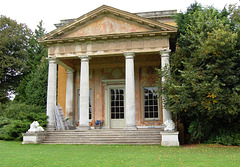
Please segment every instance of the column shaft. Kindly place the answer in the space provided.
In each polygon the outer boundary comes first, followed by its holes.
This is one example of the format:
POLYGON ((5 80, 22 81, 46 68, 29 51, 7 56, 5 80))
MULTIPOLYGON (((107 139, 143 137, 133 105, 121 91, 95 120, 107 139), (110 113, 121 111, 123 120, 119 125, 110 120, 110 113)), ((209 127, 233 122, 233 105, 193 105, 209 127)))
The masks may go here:
POLYGON ((79 125, 78 129, 82 130, 86 130, 89 129, 89 57, 87 56, 80 56, 81 62, 80 80, 80 102, 79 121, 79 125))
MULTIPOLYGON (((165 49, 161 51, 160 50, 161 60, 161 67, 162 71, 163 69, 167 69, 168 71, 169 67, 169 53, 172 51, 170 50, 165 49)), ((172 120, 172 116, 170 111, 165 108, 164 102, 163 102, 162 101, 163 117, 163 123, 167 120, 172 120)), ((163 75, 162 79, 162 83, 166 82, 165 81, 165 77, 163 75)), ((163 98, 162 96, 163 100, 164 101, 164 96, 163 98)))
POLYGON ((49 62, 48 75, 48 81, 47 98, 47 109, 46 114, 48 117, 48 121, 47 130, 50 131, 55 129, 55 115, 56 99, 57 81, 57 59, 55 58, 48 58, 49 62))
POLYGON ((126 123, 125 128, 128 129, 136 129, 136 123, 135 104, 135 87, 134 68, 134 58, 135 54, 132 52, 126 52, 125 54, 124 52, 125 60, 125 68, 126 66, 125 73, 125 79, 126 77, 125 86, 125 97, 126 114, 125 119, 126 117, 126 123))
POLYGON ((66 72, 67 70, 67 76, 66 93, 66 118, 68 118, 68 125, 71 127, 75 126, 74 125, 74 117, 73 119, 74 113, 74 100, 73 102, 74 94, 74 70, 67 69, 66 72))

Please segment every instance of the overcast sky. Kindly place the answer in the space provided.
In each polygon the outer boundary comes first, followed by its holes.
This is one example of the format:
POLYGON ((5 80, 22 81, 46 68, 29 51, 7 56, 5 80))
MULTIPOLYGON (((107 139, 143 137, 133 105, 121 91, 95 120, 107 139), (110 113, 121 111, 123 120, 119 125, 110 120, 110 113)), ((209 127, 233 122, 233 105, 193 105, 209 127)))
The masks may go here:
MULTIPOLYGON (((126 11, 134 13, 139 12, 170 10, 177 9, 179 13, 180 11, 184 12, 189 5, 195 2, 195 0, 2 0, 0 4, 0 15, 4 15, 11 18, 19 23, 25 23, 30 28, 31 28, 33 31, 42 19, 45 27, 48 33, 56 28, 53 24, 58 23, 63 19, 77 18, 84 14, 101 6, 106 5, 110 6, 126 11)), ((240 4, 239 0, 198 0, 197 2, 201 3, 204 6, 213 6, 219 9, 223 9, 224 6, 230 4, 240 4)))

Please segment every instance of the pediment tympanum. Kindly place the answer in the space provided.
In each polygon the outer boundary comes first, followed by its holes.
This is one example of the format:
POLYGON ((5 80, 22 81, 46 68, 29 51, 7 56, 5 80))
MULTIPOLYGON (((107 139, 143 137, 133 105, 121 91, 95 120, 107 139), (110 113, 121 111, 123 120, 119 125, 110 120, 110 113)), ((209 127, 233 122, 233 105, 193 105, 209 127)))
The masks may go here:
POLYGON ((177 29, 176 27, 159 22, 138 16, 138 15, 123 11, 118 9, 104 5, 82 16, 47 34, 40 38, 39 42, 46 44, 52 43, 60 41, 61 42, 65 42, 74 41, 80 39, 88 40, 89 39, 96 39, 100 36, 110 34, 117 35, 121 34, 127 36, 129 36, 125 34, 134 34, 141 33, 141 35, 145 34, 158 33, 162 34, 171 33, 176 33, 177 29))
POLYGON ((110 34, 126 33, 137 32, 141 32, 150 31, 150 29, 128 22, 115 18, 107 16, 98 19, 86 26, 84 26, 72 31, 62 37, 72 37, 91 36, 99 35, 110 34))

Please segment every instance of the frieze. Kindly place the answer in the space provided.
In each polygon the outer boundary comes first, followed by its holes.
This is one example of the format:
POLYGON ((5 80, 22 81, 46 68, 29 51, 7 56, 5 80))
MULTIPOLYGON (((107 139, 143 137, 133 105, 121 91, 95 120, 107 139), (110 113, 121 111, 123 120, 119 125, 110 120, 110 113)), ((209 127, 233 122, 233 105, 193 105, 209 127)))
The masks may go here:
POLYGON ((67 44, 65 43, 61 43, 55 44, 49 47, 48 50, 49 56, 54 57, 75 57, 83 55, 97 56, 102 55, 108 55, 121 54, 124 52, 133 52, 137 53, 146 52, 156 52, 163 49, 164 48, 169 48, 169 36, 164 36, 160 37, 156 36, 158 37, 139 38, 121 39, 111 40, 95 41, 83 42, 71 43, 67 44))

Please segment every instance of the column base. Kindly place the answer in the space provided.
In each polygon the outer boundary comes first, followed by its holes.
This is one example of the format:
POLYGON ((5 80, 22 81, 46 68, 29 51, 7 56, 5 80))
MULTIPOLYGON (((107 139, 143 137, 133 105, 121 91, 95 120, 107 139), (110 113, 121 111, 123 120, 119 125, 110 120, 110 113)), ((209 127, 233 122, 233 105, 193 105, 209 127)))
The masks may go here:
POLYGON ((55 126, 54 125, 48 124, 46 128, 46 131, 55 131, 55 126))
POLYGON ((162 135, 162 139, 161 144, 163 146, 179 146, 179 142, 178 137, 179 132, 177 131, 161 131, 160 134, 162 135))
POLYGON ((90 127, 88 126, 78 126, 76 129, 76 131, 86 131, 90 130, 90 127))
POLYGON ((125 128, 123 129, 128 130, 137 130, 137 127, 135 126, 125 126, 125 128))

